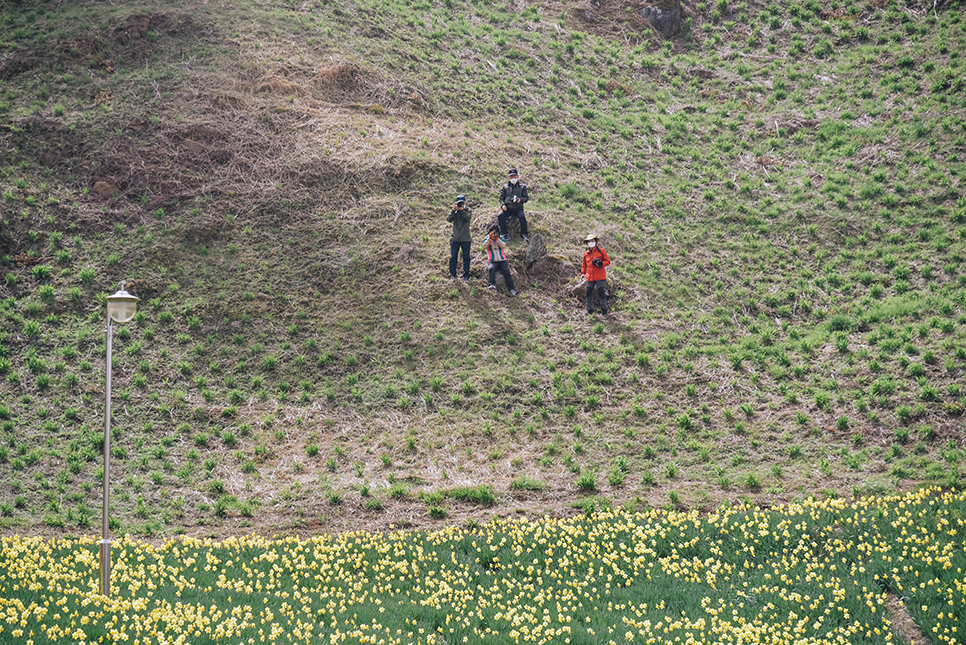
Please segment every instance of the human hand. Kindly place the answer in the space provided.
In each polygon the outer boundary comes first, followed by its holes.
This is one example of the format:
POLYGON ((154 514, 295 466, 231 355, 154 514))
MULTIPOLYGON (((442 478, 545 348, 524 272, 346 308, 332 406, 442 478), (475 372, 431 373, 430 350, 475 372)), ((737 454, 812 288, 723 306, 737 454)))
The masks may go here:
POLYGON ((501 207, 503 211, 507 211, 507 207, 508 206, 504 205, 501 207))

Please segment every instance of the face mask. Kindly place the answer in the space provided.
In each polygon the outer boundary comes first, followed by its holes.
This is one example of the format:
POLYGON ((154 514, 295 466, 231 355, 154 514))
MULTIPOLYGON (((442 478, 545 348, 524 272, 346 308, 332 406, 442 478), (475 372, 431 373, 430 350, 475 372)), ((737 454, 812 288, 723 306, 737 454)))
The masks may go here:
POLYGON ((596 245, 596 241, 592 241, 594 240, 587 242, 587 244, 588 248, 593 249, 596 245))
POLYGON ((510 178, 510 183, 515 185, 516 184, 518 183, 519 179, 517 178, 512 178, 511 180, 510 178))

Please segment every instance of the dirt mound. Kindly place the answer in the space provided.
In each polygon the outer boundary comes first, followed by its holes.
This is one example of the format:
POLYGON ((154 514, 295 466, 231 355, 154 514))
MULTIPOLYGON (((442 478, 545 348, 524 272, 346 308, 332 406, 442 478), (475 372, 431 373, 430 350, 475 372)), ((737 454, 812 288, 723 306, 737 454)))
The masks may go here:
POLYGON ((369 76, 362 67, 352 64, 338 64, 320 70, 315 79, 314 86, 323 99, 335 102, 358 101, 363 99, 366 92, 369 88, 369 76))
POLYGON ((49 39, 43 47, 43 51, 21 48, 0 57, 0 80, 6 80, 27 72, 42 64, 49 63, 48 52, 56 52, 64 62, 75 64, 80 61, 96 68, 102 68, 110 72, 114 72, 114 61, 122 58, 129 63, 141 60, 155 49, 159 34, 169 35, 188 32, 196 25, 190 15, 169 15, 160 13, 149 15, 134 15, 124 18, 120 23, 104 32, 85 34, 79 37, 65 37, 55 36, 49 39))
MULTIPOLYGON (((434 102, 426 88, 418 84, 404 84, 395 79, 386 79, 377 72, 354 62, 333 61, 320 69, 288 65, 267 69, 260 67, 255 75, 245 79, 243 71, 241 77, 224 78, 218 86, 218 92, 211 97, 213 107, 223 110, 251 108, 253 98, 270 98, 275 96, 307 98, 305 105, 311 105, 315 101, 343 108, 363 109, 376 114, 384 114, 390 109, 424 112, 434 110, 434 102)), ((289 111, 290 107, 273 107, 276 113, 289 111)))
POLYGON ((78 151, 79 147, 72 132, 64 124, 57 120, 39 115, 34 115, 29 117, 14 120, 9 129, 10 133, 7 140, 13 143, 20 149, 32 152, 39 162, 49 168, 56 166, 64 160, 73 156, 78 151))
POLYGON ((685 6, 678 0, 648 0, 636 3, 636 7, 629 7, 627 2, 615 0, 582 0, 572 5, 571 9, 573 14, 593 31, 602 35, 629 35, 635 33, 640 37, 659 35, 665 38, 670 38, 679 32, 684 19, 690 14, 685 6))
POLYGON ((28 71, 38 64, 40 59, 30 51, 22 51, 18 50, 5 54, 0 60, 0 80, 7 80, 28 71))
POLYGON ((377 84, 373 73, 353 63, 338 63, 307 74, 305 70, 286 68, 279 68, 271 71, 250 82, 249 87, 256 94, 275 94, 305 96, 331 103, 359 103, 369 99, 377 84))
POLYGON ((181 33, 191 30, 195 24, 191 16, 186 14, 180 14, 171 16, 162 13, 150 15, 138 14, 129 16, 120 24, 112 28, 110 32, 111 40, 118 43, 126 42, 132 39, 139 39, 146 36, 150 33, 164 33, 168 34, 181 33))
POLYGON ((423 159, 415 159, 402 155, 393 155, 387 159, 374 163, 362 161, 355 162, 331 157, 309 158, 297 165, 289 165, 286 169, 286 179, 317 195, 319 199, 329 203, 347 199, 351 202, 357 201, 354 196, 383 193, 396 193, 420 182, 423 178, 444 172, 445 168, 434 162, 423 159))
POLYGON ((195 196, 203 186, 196 170, 232 163, 238 151, 226 133, 215 127, 203 124, 159 128, 145 121, 134 121, 120 124, 117 128, 119 135, 111 139, 111 144, 91 152, 83 141, 83 134, 71 130, 58 120, 37 115, 14 121, 7 141, 28 152, 47 167, 54 167, 62 163, 70 163, 94 196, 112 200, 124 198, 141 203, 146 195, 149 199, 147 206, 153 210, 176 198, 195 196))

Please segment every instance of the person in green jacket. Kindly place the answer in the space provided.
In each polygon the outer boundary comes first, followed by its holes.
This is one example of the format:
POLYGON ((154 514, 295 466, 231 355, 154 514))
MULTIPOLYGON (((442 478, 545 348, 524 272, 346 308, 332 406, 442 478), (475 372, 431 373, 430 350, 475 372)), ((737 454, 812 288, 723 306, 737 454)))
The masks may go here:
POLYGON ((450 213, 447 217, 447 221, 453 224, 450 246, 451 253, 449 267, 451 280, 457 280, 457 261, 459 253, 462 252, 463 266, 463 281, 470 282, 470 258, 471 236, 470 226, 473 212, 466 205, 466 197, 460 193, 456 198, 450 213))

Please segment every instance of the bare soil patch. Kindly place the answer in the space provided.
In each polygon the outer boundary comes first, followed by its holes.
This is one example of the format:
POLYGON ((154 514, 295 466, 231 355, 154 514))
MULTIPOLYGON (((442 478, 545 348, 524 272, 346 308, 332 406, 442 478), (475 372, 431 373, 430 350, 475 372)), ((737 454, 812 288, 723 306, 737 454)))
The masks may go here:
POLYGON ((893 632, 905 641, 913 643, 926 643, 927 639, 919 627, 912 619, 907 611, 904 602, 892 592, 887 592, 886 606, 892 617, 891 625, 893 632))

